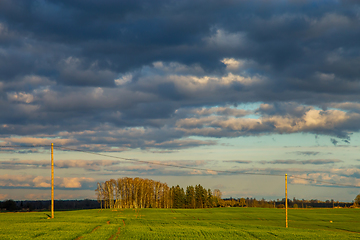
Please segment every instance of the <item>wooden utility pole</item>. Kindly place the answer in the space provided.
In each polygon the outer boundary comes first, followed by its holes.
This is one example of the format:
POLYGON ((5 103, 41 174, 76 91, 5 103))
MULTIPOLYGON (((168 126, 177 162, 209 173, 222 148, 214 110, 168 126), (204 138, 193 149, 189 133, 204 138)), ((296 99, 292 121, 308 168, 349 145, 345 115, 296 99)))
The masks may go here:
POLYGON ((286 220, 286 228, 288 228, 288 203, 287 198, 288 200, 287 191, 287 174, 285 174, 285 204, 286 220))
POLYGON ((51 143, 51 218, 54 218, 54 165, 53 148, 53 143, 51 143))

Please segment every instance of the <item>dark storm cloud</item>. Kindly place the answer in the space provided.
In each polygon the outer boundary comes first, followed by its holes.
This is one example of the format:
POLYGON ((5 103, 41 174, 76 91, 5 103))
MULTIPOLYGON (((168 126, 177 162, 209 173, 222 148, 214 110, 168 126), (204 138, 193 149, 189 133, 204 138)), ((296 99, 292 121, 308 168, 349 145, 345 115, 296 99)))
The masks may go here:
POLYGON ((255 112, 262 114, 263 115, 291 115, 296 117, 300 117, 304 115, 305 113, 311 109, 311 107, 308 107, 302 106, 294 102, 289 102, 285 103, 281 102, 277 102, 273 104, 267 104, 261 105, 259 109, 255 112))
MULTIPOLYGON (((358 76, 356 70, 347 64, 339 65, 335 56, 332 62, 327 62, 331 50, 350 57, 347 61, 355 65, 358 58, 354 50, 358 49, 359 26, 355 7, 345 2, 320 2, 316 4, 308 3, 259 1, 255 3, 248 1, 219 2, 215 1, 183 1, 179 2, 159 1, 150 4, 145 1, 104 1, 100 3, 92 1, 21 1, 16 3, 9 1, 2 1, 0 8, 2 19, 7 28, 31 39, 36 43, 65 44, 82 62, 81 69, 87 69, 97 61, 101 70, 124 72, 159 60, 180 62, 186 64, 198 63, 206 69, 224 67, 219 61, 225 57, 252 59, 262 65, 268 65, 272 67, 268 74, 275 75, 284 82, 286 76, 298 79, 299 83, 288 83, 290 88, 304 86, 311 80, 299 80, 305 77, 314 76, 311 82, 315 81, 317 72, 327 74, 331 69, 341 73, 340 79, 358 76), (235 37, 244 35, 242 43, 235 37), (353 75, 344 70, 352 69, 353 75), (317 62, 318 68, 314 69, 313 64, 317 62), (310 51, 316 49, 316 54, 310 51)), ((65 85, 85 84, 103 86, 103 80, 97 79, 85 81, 87 74, 65 75, 74 81, 63 79, 65 85), (78 83, 77 79, 84 83, 78 83)), ((48 52, 59 60, 63 60, 61 52, 48 52)), ((315 87, 319 86, 320 82, 316 80, 315 87)))
POLYGON ((24 0, 20 1, 2 0, 0 7, 0 137, 9 143, 14 143, 13 135, 25 138, 46 138, 57 137, 82 148, 100 151, 118 147, 122 150, 129 148, 147 148, 178 149, 216 144, 216 141, 191 139, 195 136, 218 138, 301 132, 330 135, 349 144, 351 133, 360 130, 359 84, 360 42, 359 3, 349 1, 206 1, 202 0, 192 1, 86 1, 24 0), (237 104, 263 102, 256 111, 236 109, 237 104), (252 114, 257 115, 257 119, 247 117, 252 114))

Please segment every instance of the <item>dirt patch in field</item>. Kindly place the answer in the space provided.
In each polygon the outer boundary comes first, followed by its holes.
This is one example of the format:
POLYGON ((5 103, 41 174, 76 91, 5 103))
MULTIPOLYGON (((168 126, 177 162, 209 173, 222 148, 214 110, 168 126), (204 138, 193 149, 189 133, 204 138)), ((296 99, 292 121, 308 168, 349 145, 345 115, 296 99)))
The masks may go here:
POLYGON ((99 228, 101 227, 99 226, 95 227, 91 232, 92 233, 98 229, 99 228))
MULTIPOLYGON (((94 232, 102 226, 96 226, 90 233, 90 234, 94 232)), ((79 240, 83 238, 83 236, 80 236, 75 239, 75 240, 79 240)))
POLYGON ((121 231, 121 227, 119 227, 116 233, 109 238, 108 240, 114 240, 118 239, 119 236, 121 231))

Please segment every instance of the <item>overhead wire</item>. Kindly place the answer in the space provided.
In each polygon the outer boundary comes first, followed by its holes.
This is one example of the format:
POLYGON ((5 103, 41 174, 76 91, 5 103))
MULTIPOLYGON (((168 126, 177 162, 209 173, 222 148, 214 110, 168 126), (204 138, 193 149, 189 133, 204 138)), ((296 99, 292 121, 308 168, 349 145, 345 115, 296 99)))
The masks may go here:
POLYGON ((0 145, 0 148, 30 148, 45 147, 49 147, 52 145, 14 145, 10 146, 0 145))
MULTIPOLYGON (((209 171, 219 173, 229 173, 233 174, 252 175, 278 176, 284 177, 283 176, 285 175, 267 173, 263 173, 243 172, 239 171, 219 170, 215 170, 211 169, 194 167, 172 164, 157 162, 147 161, 136 159, 127 158, 109 155, 82 150, 65 147, 59 146, 54 146, 55 148, 59 148, 74 151, 82 152, 90 154, 113 158, 117 159, 121 159, 127 161, 137 162, 141 163, 157 165, 186 169, 195 170, 205 171, 209 171)), ((324 183, 333 185, 338 186, 347 187, 360 188, 360 186, 345 184, 329 182, 330 181, 324 181, 308 178, 299 177, 291 175, 289 178, 295 178, 300 179, 317 182, 318 183, 324 183)))
MULTIPOLYGON (((294 178, 310 181, 312 181, 316 183, 321 183, 328 184, 341 187, 345 187, 360 188, 360 184, 359 186, 355 185, 345 184, 329 182, 329 181, 318 180, 309 178, 301 177, 291 175, 291 176, 288 177, 290 178, 294 178)), ((315 185, 318 186, 322 186, 320 185, 315 185)))
MULTIPOLYGON (((130 158, 127 158, 99 153, 83 150, 72 148, 62 146, 58 146, 54 145, 54 148, 71 151, 79 152, 111 158, 118 159, 126 161, 136 162, 146 164, 156 165, 170 167, 186 169, 202 171, 230 174, 249 175, 273 176, 279 176, 283 177, 285 175, 279 174, 266 173, 246 172, 238 171, 220 170, 216 170, 205 168, 194 167, 160 162, 148 161, 130 158)), ((296 179, 300 179, 317 183, 329 184, 330 185, 342 187, 360 188, 360 186, 348 184, 335 183, 333 182, 314 179, 310 178, 294 176, 295 175, 289 175, 289 178, 296 179)), ((26 148, 45 147, 49 147, 52 145, 30 145, 26 146, 16 145, 11 146, 0 146, 0 148, 26 148)), ((322 186, 317 184, 316 184, 316 186, 322 186)))
POLYGON ((100 156, 112 158, 119 159, 127 161, 137 162, 147 164, 158 165, 170 167, 180 168, 193 170, 208 171, 219 173, 232 173, 248 175, 263 175, 278 176, 282 176, 284 175, 277 174, 259 173, 243 172, 237 171, 219 170, 215 170, 211 169, 194 167, 172 164, 159 162, 147 161, 136 159, 127 158, 115 156, 104 154, 98 153, 82 150, 59 146, 54 146, 54 148, 58 148, 68 150, 86 153, 100 156))

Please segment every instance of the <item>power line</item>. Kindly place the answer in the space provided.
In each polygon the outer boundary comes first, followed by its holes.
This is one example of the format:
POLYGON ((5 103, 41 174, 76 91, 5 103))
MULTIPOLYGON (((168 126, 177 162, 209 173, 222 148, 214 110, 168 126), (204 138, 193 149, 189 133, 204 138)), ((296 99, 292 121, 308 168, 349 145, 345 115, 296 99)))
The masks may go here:
POLYGON ((7 146, 1 145, 0 148, 30 148, 45 147, 49 147, 52 145, 48 144, 50 145, 29 145, 25 146, 27 145, 21 146, 23 145, 17 145, 7 146))
MULTIPOLYGON (((58 149, 80 152, 96 155, 104 157, 119 159, 127 161, 136 162, 145 164, 158 165, 162 166, 178 168, 211 172, 220 173, 236 174, 243 175, 250 175, 273 176, 279 176, 283 177, 283 174, 260 173, 246 172, 237 171, 221 170, 216 170, 204 168, 192 167, 166 163, 158 162, 146 161, 137 159, 127 158, 98 153, 89 151, 71 148, 60 146, 53 146, 58 149)), ((308 178, 295 176, 293 175, 288 177, 294 179, 299 179, 316 182, 317 183, 322 183, 337 186, 343 187, 360 188, 360 186, 347 184, 336 183, 308 178)), ((12 146, 0 146, 0 148, 28 148, 45 147, 49 147, 52 145, 28 145, 26 146, 14 145, 12 146)), ((321 185, 316 185, 319 186, 321 185)))
MULTIPOLYGON (((247 175, 252 175, 279 176, 283 177, 284 176, 279 174, 261 173, 254 173, 235 171, 221 170, 217 170, 202 168, 193 167, 170 164, 158 162, 145 161, 143 160, 120 157, 104 154, 98 153, 82 150, 65 147, 59 146, 54 147, 68 150, 81 152, 100 156, 107 157, 129 161, 142 163, 156 165, 186 169, 195 170, 206 171, 210 171, 218 173, 227 173, 247 175)), ((335 183, 313 179, 294 176, 290 176, 290 178, 294 178, 317 182, 322 183, 330 184, 336 186, 349 187, 356 188, 360 188, 360 186, 345 184, 335 183)))
MULTIPOLYGON (((309 178, 300 177, 294 176, 290 176, 290 178, 294 178, 301 179, 309 181, 313 181, 319 183, 323 183, 332 185, 336 186, 349 187, 356 188, 360 188, 360 186, 347 184, 335 183, 327 181, 318 180, 309 178)), ((318 184, 317 186, 319 186, 318 184)))
POLYGON ((183 166, 174 164, 163 163, 159 162, 146 161, 137 159, 133 159, 120 157, 104 154, 98 153, 82 150, 59 146, 55 146, 53 147, 68 150, 81 152, 100 156, 112 158, 119 159, 127 161, 137 162, 147 164, 158 165, 170 167, 180 168, 193 170, 208 171, 219 173, 233 173, 247 175, 257 175, 278 176, 282 176, 284 175, 277 174, 257 173, 242 172, 238 171, 219 170, 215 170, 204 168, 200 168, 187 166, 183 166))

